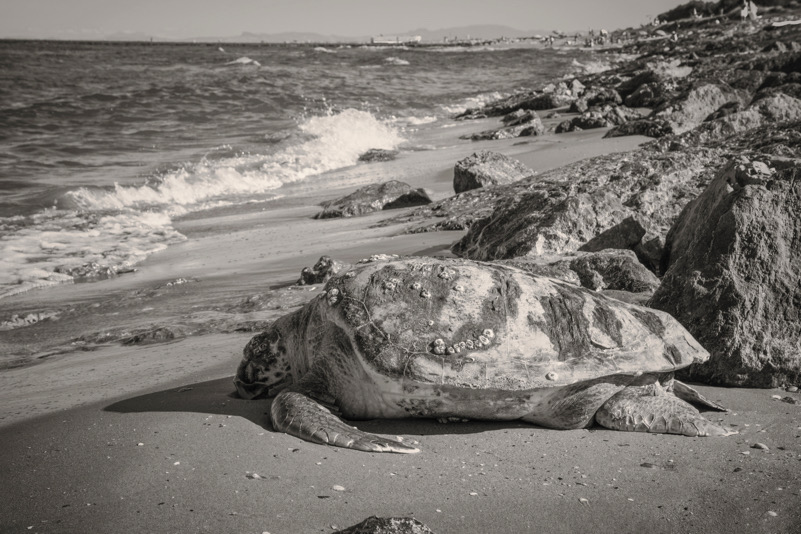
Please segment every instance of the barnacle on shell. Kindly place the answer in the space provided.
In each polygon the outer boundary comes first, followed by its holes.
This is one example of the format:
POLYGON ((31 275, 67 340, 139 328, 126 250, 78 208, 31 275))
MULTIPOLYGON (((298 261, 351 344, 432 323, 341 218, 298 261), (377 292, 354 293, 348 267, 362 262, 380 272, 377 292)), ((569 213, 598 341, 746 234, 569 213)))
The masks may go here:
POLYGON ((492 329, 485 329, 483 332, 483 334, 486 338, 491 339, 492 339, 496 336, 495 335, 492 329))
POLYGON ((482 345, 489 345, 490 343, 489 339, 485 336, 484 335, 480 335, 478 338, 482 345))
POLYGON ((550 372, 546 374, 545 377, 548 380, 553 381, 557 380, 558 376, 558 374, 554 372, 550 372))
POLYGON ((420 294, 421 297, 426 299, 431 297, 431 293, 427 290, 422 290, 420 294))
POLYGON ((340 295, 340 291, 336 288, 331 288, 327 293, 327 301, 329 305, 333 305, 337 303, 339 301, 340 295))

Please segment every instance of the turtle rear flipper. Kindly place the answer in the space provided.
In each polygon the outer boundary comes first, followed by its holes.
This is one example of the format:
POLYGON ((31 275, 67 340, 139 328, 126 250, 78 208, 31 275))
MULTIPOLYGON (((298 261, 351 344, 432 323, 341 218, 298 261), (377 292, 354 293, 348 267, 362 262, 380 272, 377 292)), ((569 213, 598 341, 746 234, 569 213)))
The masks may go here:
POLYGON ((690 386, 674 379, 672 383, 673 392, 676 396, 685 401, 690 403, 720 411, 728 411, 728 409, 706 398, 699 392, 690 386))
POLYGON ((272 424, 275 429, 311 442, 370 452, 416 453, 421 451, 397 441, 364 432, 343 422, 328 409, 303 393, 295 391, 282 391, 273 401, 271 411, 272 424))
POLYGON ((728 436, 737 432, 714 423, 704 418, 693 406, 672 394, 651 386, 630 386, 613 396, 599 409, 595 416, 596 422, 602 426, 615 430, 678 434, 692 437, 701 436, 728 436))

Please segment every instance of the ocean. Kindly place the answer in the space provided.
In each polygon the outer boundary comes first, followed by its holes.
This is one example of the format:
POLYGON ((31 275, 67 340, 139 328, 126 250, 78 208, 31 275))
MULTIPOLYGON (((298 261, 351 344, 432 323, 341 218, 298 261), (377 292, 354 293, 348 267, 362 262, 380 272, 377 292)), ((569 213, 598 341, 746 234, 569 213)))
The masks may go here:
MULTIPOLYGON (((0 298, 63 283, 101 280, 128 271, 150 254, 187 239, 173 227, 176 220, 204 210, 262 203, 270 207, 293 195, 310 177, 356 164, 359 155, 372 148, 419 150, 416 140, 421 130, 447 127, 455 113, 522 88, 535 88, 574 69, 577 61, 585 61, 586 52, 525 48, 383 47, 238 44, 196 44, 18 41, 0 41, 0 298)), ((317 180, 313 187, 324 188, 326 182, 317 180)))

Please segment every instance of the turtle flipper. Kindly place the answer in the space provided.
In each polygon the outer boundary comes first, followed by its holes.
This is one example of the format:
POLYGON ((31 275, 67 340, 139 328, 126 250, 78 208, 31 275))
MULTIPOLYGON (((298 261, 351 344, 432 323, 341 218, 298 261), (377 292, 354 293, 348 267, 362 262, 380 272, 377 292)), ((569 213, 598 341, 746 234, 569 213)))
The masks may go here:
POLYGON ((416 453, 421 451, 397 441, 364 432, 346 424, 328 409, 304 394, 296 391, 282 391, 273 401, 271 411, 272 424, 275 429, 311 442, 370 452, 416 453))
POLYGON ((701 436, 725 436, 738 433, 733 430, 725 428, 706 419, 690 404, 670 393, 664 391, 658 383, 647 386, 630 386, 611 397, 598 411, 595 416, 596 422, 604 427, 616 430, 679 434, 692 437, 701 436))
POLYGON ((698 405, 720 411, 728 411, 728 409, 706 398, 699 392, 690 386, 674 379, 672 383, 673 393, 682 400, 698 405))

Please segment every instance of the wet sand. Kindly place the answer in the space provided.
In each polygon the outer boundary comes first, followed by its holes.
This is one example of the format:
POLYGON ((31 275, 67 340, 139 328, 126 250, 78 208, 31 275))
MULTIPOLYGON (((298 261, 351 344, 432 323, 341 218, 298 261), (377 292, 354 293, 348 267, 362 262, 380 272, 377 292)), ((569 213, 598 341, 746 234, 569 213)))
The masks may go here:
POLYGON ((435 200, 450 196, 453 164, 478 149, 489 148, 517 158, 539 172, 595 155, 631 149, 646 138, 601 139, 603 130, 536 138, 474 143, 457 140, 461 133, 484 130, 489 122, 477 121, 418 135, 419 150, 402 153, 396 161, 361 165, 324 176, 332 186, 321 192, 311 180, 304 194, 235 212, 222 209, 177 221, 176 226, 189 240, 148 258, 135 273, 98 283, 65 286, 13 296, 0 302, 3 312, 57 311, 59 319, 0 333, 0 349, 28 347, 28 354, 0 374, 0 472, 4 473, 0 532, 329 532, 355 524, 369 516, 414 516, 437 532, 797 532, 801 521, 801 405, 783 402, 772 395, 799 397, 782 391, 701 387, 702 393, 732 409, 729 413, 708 415, 738 428, 742 433, 726 438, 694 438, 614 432, 601 429, 556 431, 520 424, 474 422, 444 425, 431 421, 369 421, 356 424, 367 431, 418 441, 423 453, 411 456, 370 454, 314 445, 272 431, 266 417, 270 402, 236 399, 231 380, 250 333, 236 331, 239 324, 270 321, 312 298, 319 287, 291 289, 301 270, 325 254, 348 263, 375 254, 449 255, 448 247, 462 232, 404 235, 401 226, 370 227, 397 214, 390 212, 343 220, 311 220, 320 200, 338 197, 368 182, 396 179, 427 189, 435 200), (179 334, 173 341, 140 345, 122 345, 123 333, 166 325, 179 334), (271 304, 251 312, 243 303, 256 294, 271 304), (767 445, 767 450, 750 448, 755 441, 767 445), (77 333, 91 341, 75 343, 77 333))

